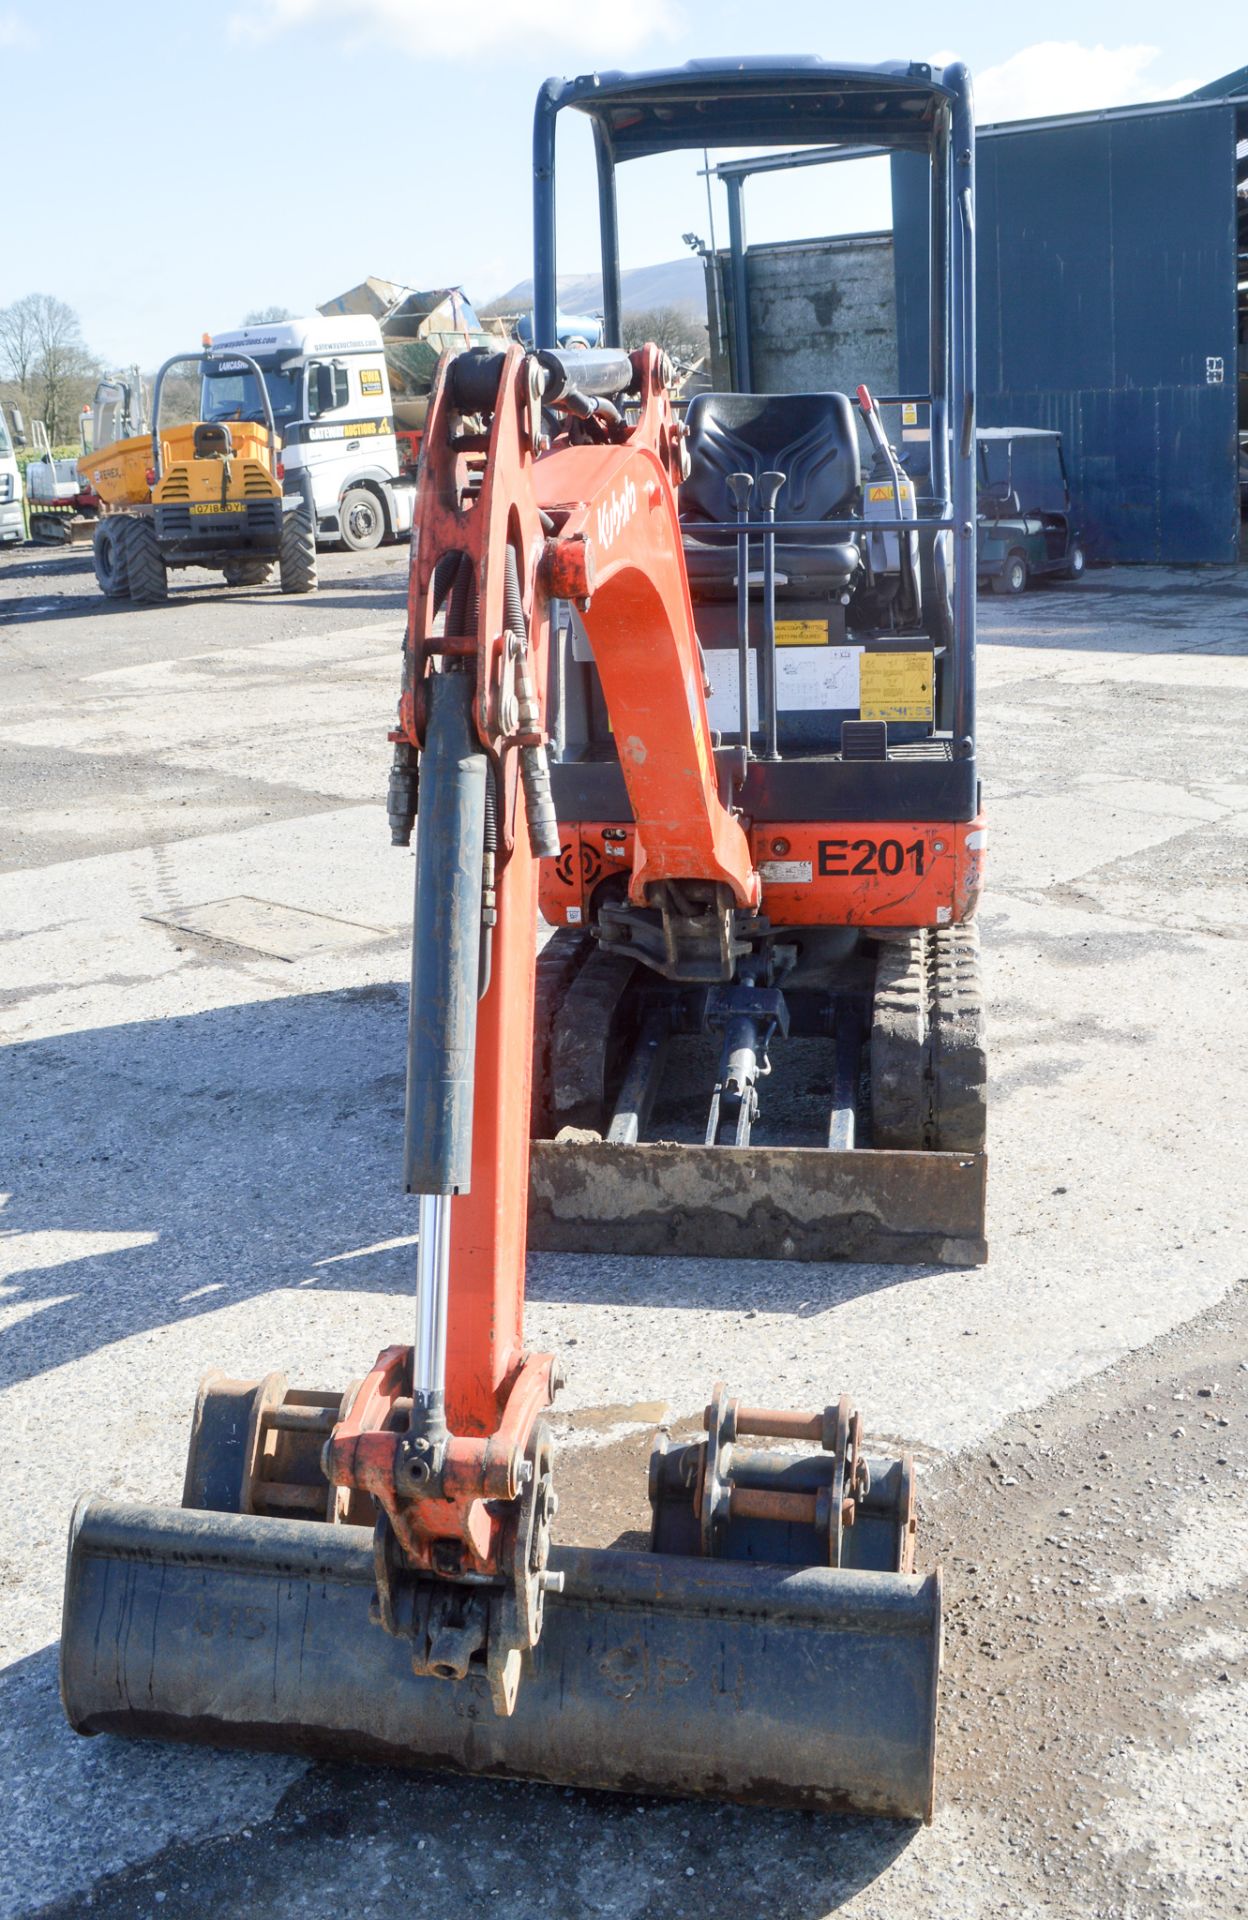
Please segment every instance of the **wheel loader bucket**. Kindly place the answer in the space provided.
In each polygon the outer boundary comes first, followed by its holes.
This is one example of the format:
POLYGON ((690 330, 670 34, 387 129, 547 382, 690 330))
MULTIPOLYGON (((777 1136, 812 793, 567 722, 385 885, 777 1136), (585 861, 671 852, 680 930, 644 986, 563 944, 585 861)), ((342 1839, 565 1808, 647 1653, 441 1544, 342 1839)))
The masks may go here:
POLYGON ((630 1792, 714 1797, 779 1806, 926 1820, 931 1816, 940 1635, 940 1577, 704 1560, 673 1555, 578 1549, 551 1552, 564 1590, 549 1594, 543 1635, 527 1662, 512 1715, 495 1715, 485 1681, 416 1677, 404 1643, 376 1624, 372 1535, 367 1529, 244 1515, 124 1506, 84 1499, 71 1522, 61 1658, 64 1709, 78 1732, 153 1736, 630 1792))
POLYGON ((823 1261, 831 1259, 966 1266, 986 1261, 985 1216, 986 1156, 981 1153, 924 1152, 860 1149, 845 1151, 783 1146, 703 1147, 669 1143, 609 1144, 597 1141, 534 1140, 531 1146, 528 1245, 542 1251, 823 1261))

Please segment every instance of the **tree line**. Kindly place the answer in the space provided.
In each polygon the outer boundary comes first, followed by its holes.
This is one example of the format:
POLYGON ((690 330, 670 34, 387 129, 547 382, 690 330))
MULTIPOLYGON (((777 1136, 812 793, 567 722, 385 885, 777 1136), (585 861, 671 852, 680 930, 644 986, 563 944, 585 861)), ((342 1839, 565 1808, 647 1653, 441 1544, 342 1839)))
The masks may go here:
MULTIPOLYGON (((78 415, 91 403, 97 381, 106 369, 86 346, 77 312, 64 301, 47 293, 30 293, 0 309, 0 403, 19 407, 28 420, 43 420, 54 447, 76 443, 78 415)), ((624 346, 630 349, 648 340, 667 350, 683 366, 697 365, 707 353, 706 327, 680 308, 666 307, 623 315, 624 346)), ((169 389, 170 420, 194 417, 197 404, 197 381, 189 370, 181 369, 169 389)), ((243 325, 287 320, 293 316, 284 307, 272 306, 248 312, 243 325)))
MULTIPOLYGON (((77 446, 79 414, 92 403, 97 382, 106 369, 86 345, 77 312, 61 299, 47 293, 30 293, 0 309, 0 404, 19 408, 27 421, 43 420, 52 446, 77 446)), ((197 417, 198 381, 192 369, 179 369, 170 381, 162 414, 172 423, 197 417)), ((292 318, 285 308, 271 306, 246 314, 244 325, 292 318)))
POLYGON ((90 403, 101 368, 84 341, 78 316, 72 307, 53 295, 33 292, 0 309, 0 390, 6 403, 19 407, 28 420, 41 419, 46 425, 53 446, 74 440, 77 418, 84 404, 90 403))

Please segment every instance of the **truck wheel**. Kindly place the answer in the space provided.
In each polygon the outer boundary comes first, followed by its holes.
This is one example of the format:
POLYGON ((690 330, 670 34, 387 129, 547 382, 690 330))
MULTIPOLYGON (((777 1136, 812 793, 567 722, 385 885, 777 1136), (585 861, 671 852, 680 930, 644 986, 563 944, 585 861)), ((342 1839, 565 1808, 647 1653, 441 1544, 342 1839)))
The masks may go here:
POLYGON ((1028 583, 1028 571, 1026 559, 1021 553, 1015 552, 1008 556, 1000 573, 993 580, 994 591, 1006 595, 1019 595, 1025 591, 1028 583))
POLYGON ((309 523, 305 509, 301 508, 284 515, 281 529, 279 563, 281 591, 287 594, 315 592, 318 583, 315 532, 309 523))
POLYGON ((341 539, 349 550, 360 552, 371 551, 380 545, 386 533, 386 516, 379 498, 367 487, 352 487, 343 495, 339 509, 339 526, 341 539))
POLYGON ((223 567, 223 576, 227 586, 256 586, 266 583, 272 573, 272 561, 260 559, 237 559, 226 562, 223 567))
POLYGON ((1061 577, 1069 581, 1076 581, 1083 577, 1086 566, 1086 557, 1080 543, 1076 541, 1072 543, 1068 553, 1066 565, 1061 577))
POLYGON ((129 591, 125 557, 125 521, 121 519, 106 519, 96 525, 93 535, 93 565, 96 579, 102 593, 108 598, 126 598, 129 591))
POLYGON ((130 515, 124 522, 125 536, 123 554, 130 596, 135 603, 142 605, 162 604, 167 598, 168 589, 166 564, 160 550, 155 527, 150 520, 130 515))

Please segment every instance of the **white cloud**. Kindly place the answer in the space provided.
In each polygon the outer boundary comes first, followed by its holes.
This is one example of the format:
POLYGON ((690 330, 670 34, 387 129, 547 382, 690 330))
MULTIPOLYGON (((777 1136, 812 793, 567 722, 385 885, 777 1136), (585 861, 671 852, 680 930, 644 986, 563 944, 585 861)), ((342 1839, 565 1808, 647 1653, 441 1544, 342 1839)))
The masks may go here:
POLYGON ((981 124, 1088 111, 1177 97, 1198 84, 1195 80, 1148 77, 1160 50, 1150 45, 1085 46, 1077 42, 1044 42, 1028 46, 998 65, 973 72, 977 122, 981 124))
POLYGON ((651 39, 670 37, 679 21, 673 0, 584 0, 570 9, 536 9, 529 0, 473 0, 459 8, 448 7, 443 0, 254 0, 248 12, 230 15, 230 33, 238 39, 262 40, 325 22, 339 29, 340 42, 348 47, 379 43, 410 56, 449 57, 551 43, 582 53, 619 55, 651 39))
POLYGON ((0 48, 26 48, 36 44, 36 36, 21 16, 15 10, 9 9, 0 12, 0 48))

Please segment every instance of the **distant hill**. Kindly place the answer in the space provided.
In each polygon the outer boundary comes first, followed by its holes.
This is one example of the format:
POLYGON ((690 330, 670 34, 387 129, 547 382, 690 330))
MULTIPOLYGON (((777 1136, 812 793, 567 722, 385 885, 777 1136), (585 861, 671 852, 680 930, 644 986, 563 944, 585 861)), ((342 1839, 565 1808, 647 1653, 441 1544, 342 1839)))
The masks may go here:
MULTIPOLYGON (((702 259, 691 254, 681 258, 651 266, 623 270, 621 276, 622 303, 625 311, 643 311, 666 307, 677 308, 705 322, 706 314, 705 285, 702 259)), ((601 274, 559 275, 557 283, 559 305, 565 312, 587 314, 602 311, 601 274)), ((525 279, 488 303, 506 310, 525 311, 533 305, 533 279, 525 279)))

